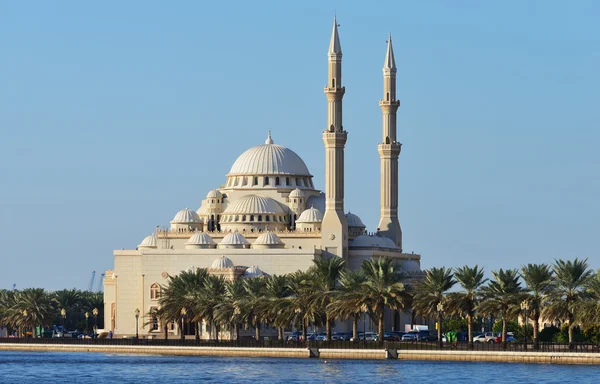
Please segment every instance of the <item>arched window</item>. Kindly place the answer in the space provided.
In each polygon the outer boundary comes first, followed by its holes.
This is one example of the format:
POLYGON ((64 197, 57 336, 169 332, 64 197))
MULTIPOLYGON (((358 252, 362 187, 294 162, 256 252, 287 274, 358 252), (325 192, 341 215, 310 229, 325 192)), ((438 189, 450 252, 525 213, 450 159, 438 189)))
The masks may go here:
MULTIPOLYGON (((159 320, 157 316, 156 315, 152 315, 151 319, 150 330, 153 331, 158 331, 159 329, 159 320)), ((151 313, 156 313, 156 312, 158 309, 158 307, 153 307, 155 306, 151 307, 151 313)))
MULTIPOLYGON (((259 215, 258 217, 258 221, 261 222, 262 220, 262 215, 259 215)), ((268 219, 268 216, 267 217, 268 219)))
POLYGON ((300 184, 300 179, 299 178, 295 178, 296 187, 297 186, 301 185, 300 184))
POLYGON ((269 185, 269 177, 265 177, 265 185, 269 185))
POLYGON ((289 186, 290 185, 290 181, 289 177, 286 177, 286 185, 289 186))
POLYGON ((153 283, 150 287, 150 299, 153 300, 158 300, 160 295, 160 285, 156 283, 153 283))
POLYGON ((280 178, 278 177, 276 177, 275 181, 275 185, 278 186, 279 186, 280 182, 280 178))
POLYGON ((246 215, 243 215, 242 217, 242 221, 245 222, 246 220, 246 215))
POLYGON ((211 202, 212 203, 213 203, 214 205, 215 201, 213 198, 211 202))
POLYGON ((265 217, 265 221, 269 222, 270 220, 270 218, 267 214, 265 217))
POLYGON ((254 221, 254 215, 250 215, 250 221, 254 221))
POLYGON ((297 202, 295 198, 293 199, 293 203, 296 203, 297 202))
POLYGON ((332 88, 335 88, 335 78, 332 78, 332 88))
POLYGON ((236 215, 235 218, 235 222, 238 222, 239 220, 239 216, 236 215))
POLYGON ((390 99, 390 95, 388 91, 386 97, 387 101, 391 100, 390 99))
POLYGON ((258 177, 255 176, 253 179, 253 185, 258 185, 258 177))
POLYGON ((385 143, 386 144, 390 144, 390 140, 389 136, 386 136, 385 143))

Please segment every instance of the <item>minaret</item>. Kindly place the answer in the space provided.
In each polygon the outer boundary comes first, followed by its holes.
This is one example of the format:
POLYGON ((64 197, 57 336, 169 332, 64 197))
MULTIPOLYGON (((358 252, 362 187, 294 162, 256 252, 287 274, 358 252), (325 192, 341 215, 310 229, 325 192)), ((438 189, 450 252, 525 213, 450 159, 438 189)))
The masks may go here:
POLYGON ((326 207, 321 227, 323 248, 329 254, 338 256, 346 259, 348 251, 348 229, 347 222, 344 212, 344 148, 347 138, 347 133, 342 126, 342 101, 345 89, 342 85, 342 52, 338 34, 336 17, 334 17, 333 29, 328 54, 328 84, 324 90, 328 103, 328 123, 327 128, 323 133, 323 140, 325 145, 326 159, 325 181, 326 207))
POLYGON ((378 227, 379 234, 392 239, 402 250, 402 234, 398 218, 398 159, 401 149, 401 144, 397 142, 396 129, 396 112, 401 103, 396 98, 396 68, 392 44, 391 34, 390 33, 383 70, 384 85, 383 98, 379 103, 382 110, 383 119, 382 128, 382 144, 377 145, 380 156, 381 169, 380 180, 380 221, 378 227))

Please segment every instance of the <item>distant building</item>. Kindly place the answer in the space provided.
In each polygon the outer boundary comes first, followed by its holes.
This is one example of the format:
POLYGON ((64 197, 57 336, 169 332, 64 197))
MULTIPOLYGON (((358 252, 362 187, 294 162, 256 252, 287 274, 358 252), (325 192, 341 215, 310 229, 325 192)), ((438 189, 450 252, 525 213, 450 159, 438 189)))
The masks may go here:
MULTIPOLYGON (((157 229, 143 240, 135 250, 114 250, 114 269, 107 271, 104 280, 105 328, 119 335, 134 334, 136 328, 134 312, 138 307, 143 315, 157 307, 161 286, 167 282, 167 277, 193 267, 207 268, 209 272, 230 279, 276 274, 282 274, 309 269, 315 258, 325 255, 343 258, 349 268, 358 269, 364 260, 382 255, 398 259, 403 269, 415 279, 421 279, 420 255, 403 253, 401 228, 398 219, 398 159, 401 148, 396 131, 396 112, 400 104, 396 96, 396 68, 391 37, 388 42, 383 71, 383 98, 379 103, 383 114, 382 141, 378 146, 381 162, 380 220, 378 230, 369 234, 358 215, 344 211, 344 148, 348 136, 342 124, 342 101, 345 91, 342 81, 342 52, 335 20, 328 55, 328 83, 324 89, 328 104, 328 121, 322 136, 325 148, 325 188, 323 192, 315 188, 312 175, 301 157, 290 149, 275 143, 269 132, 265 143, 248 149, 235 160, 222 187, 208 192, 197 211, 185 208, 174 216, 168 229, 157 229)), ((389 313, 387 323, 390 329, 401 330, 410 319, 409 314, 389 313)), ((143 319, 140 323, 140 334, 160 333, 162 328, 157 319, 143 319)), ((172 334, 179 334, 178 325, 171 324, 172 334)), ((189 177, 203 177, 199 169, 189 177)), ((192 145, 189 153, 197 150, 192 145)), ((182 184, 178 183, 173 188, 180 188, 182 184)), ((338 330, 346 326, 340 323, 338 330)), ((216 141, 207 145, 218 145, 216 141)))

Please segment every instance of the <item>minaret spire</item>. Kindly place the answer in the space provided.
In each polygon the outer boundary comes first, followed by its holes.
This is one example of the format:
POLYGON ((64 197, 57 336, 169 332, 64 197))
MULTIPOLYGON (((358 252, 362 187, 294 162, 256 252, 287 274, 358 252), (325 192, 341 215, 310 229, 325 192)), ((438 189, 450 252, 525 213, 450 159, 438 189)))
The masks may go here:
POLYGON ((321 231, 322 237, 322 246, 327 254, 347 258, 348 250, 348 229, 347 222, 344 212, 344 149, 347 138, 347 133, 342 126, 342 100, 346 89, 342 85, 342 52, 339 37, 337 20, 334 15, 333 29, 328 52, 328 83, 324 90, 328 101, 328 120, 327 127, 322 134, 326 153, 325 188, 326 202, 321 231))
POLYGON ((398 218, 398 160, 401 149, 401 144, 397 142, 397 135, 396 131, 397 119, 396 114, 401 102, 396 97, 396 74, 397 70, 393 51, 391 33, 387 42, 387 49, 383 69, 383 98, 379 103, 382 110, 382 143, 378 145, 378 151, 380 155, 381 172, 380 193, 380 220, 378 228, 380 234, 393 240, 402 249, 402 234, 398 218))

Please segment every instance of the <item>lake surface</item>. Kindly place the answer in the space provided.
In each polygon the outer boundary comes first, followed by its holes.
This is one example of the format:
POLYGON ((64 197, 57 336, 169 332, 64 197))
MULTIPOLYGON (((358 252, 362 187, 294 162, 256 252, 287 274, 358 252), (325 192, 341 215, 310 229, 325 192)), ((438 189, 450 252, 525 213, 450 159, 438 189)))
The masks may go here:
POLYGON ((271 358, 235 358, 138 355, 86 353, 32 352, 10 352, 0 351, 0 383, 159 383, 191 383, 204 382, 227 383, 237 382, 246 383, 312 383, 316 382, 337 383, 473 383, 600 383, 600 366, 522 364, 406 361, 390 360, 338 360, 271 358))

